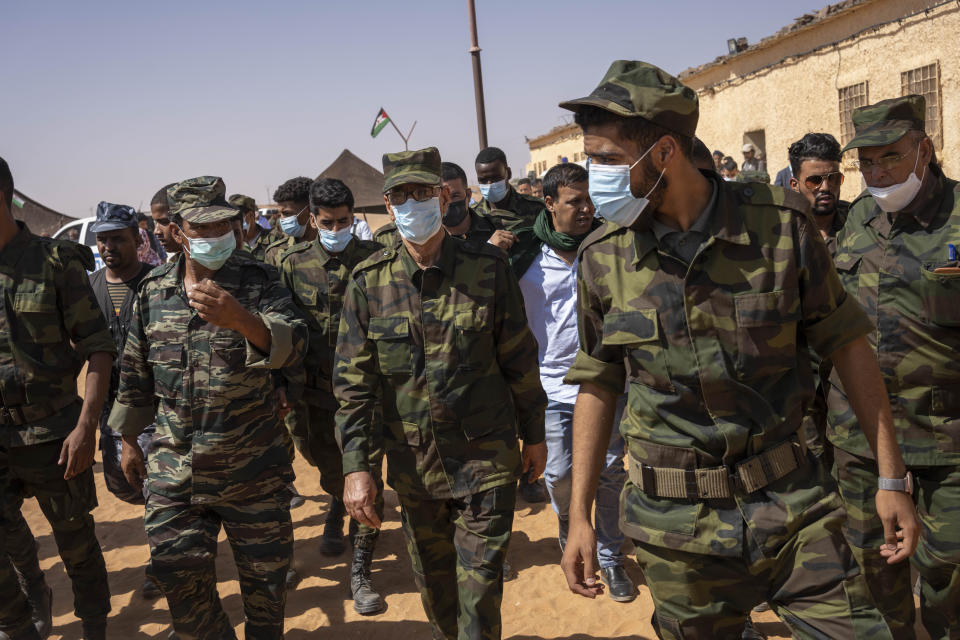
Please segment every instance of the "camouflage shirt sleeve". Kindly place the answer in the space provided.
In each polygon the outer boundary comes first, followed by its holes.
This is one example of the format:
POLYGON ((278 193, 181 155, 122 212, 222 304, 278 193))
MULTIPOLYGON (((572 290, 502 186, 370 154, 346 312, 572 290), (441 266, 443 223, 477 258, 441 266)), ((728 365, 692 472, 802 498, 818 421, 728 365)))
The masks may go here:
POLYGON ((143 289, 135 302, 124 350, 122 354, 120 380, 116 399, 108 420, 108 426, 123 435, 138 435, 153 422, 155 413, 154 382, 152 367, 149 363, 148 345, 145 335, 142 313, 143 289))
POLYGON ((274 369, 302 368, 303 356, 307 347, 308 331, 306 323, 299 311, 294 304, 289 290, 281 283, 279 278, 271 277, 265 286, 261 296, 257 314, 264 323, 271 335, 270 354, 263 353, 247 341, 247 353, 246 366, 274 369))
POLYGON ((86 361, 95 352, 106 352, 116 359, 117 351, 115 343, 94 295, 83 261, 77 249, 60 244, 54 247, 55 256, 60 267, 57 271, 57 288, 58 305, 61 310, 65 330, 81 358, 86 361))
POLYGON ((872 328, 871 322, 857 301, 846 293, 836 271, 828 249, 815 225, 807 215, 799 215, 798 220, 798 259, 803 328, 809 344, 821 357, 826 358, 836 350, 869 333, 872 328))
POLYGON ((369 309, 363 285, 363 274, 354 274, 346 290, 340 321, 334 368, 333 391, 339 405, 335 418, 337 427, 340 431, 344 474, 370 470, 369 455, 383 446, 374 433, 376 408, 380 405, 381 387, 380 371, 374 343, 367 339, 369 320, 369 309))
POLYGON ((605 311, 594 283, 600 279, 594 272, 596 267, 592 258, 595 251, 583 251, 578 265, 577 288, 578 302, 577 306, 580 346, 574 363, 563 380, 567 384, 576 384, 589 383, 597 385, 618 396, 624 393, 626 382, 626 371, 623 349, 620 344, 603 344, 603 331, 605 311))
POLYGON ((521 292, 517 279, 505 260, 497 260, 497 291, 498 295, 494 320, 495 324, 498 363, 503 376, 510 386, 517 415, 519 434, 525 444, 538 444, 545 440, 544 414, 548 400, 540 382, 537 343, 528 325, 521 292))
MULTIPOLYGON (((275 387, 285 388, 288 402, 292 404, 302 399, 306 381, 306 372, 304 366, 287 367, 274 373, 275 387)), ((293 265, 291 261, 282 260, 280 268, 280 280, 284 287, 291 292, 295 290, 295 284, 293 272, 293 265)))

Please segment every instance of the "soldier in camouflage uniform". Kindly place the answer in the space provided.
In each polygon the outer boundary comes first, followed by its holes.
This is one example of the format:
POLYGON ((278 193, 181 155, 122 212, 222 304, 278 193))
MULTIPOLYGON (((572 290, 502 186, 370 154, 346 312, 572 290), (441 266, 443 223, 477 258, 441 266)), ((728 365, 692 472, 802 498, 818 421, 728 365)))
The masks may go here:
POLYGON ((275 242, 284 239, 283 233, 278 229, 266 229, 259 224, 259 211, 253 198, 240 194, 235 194, 228 197, 228 202, 240 211, 241 219, 241 227, 244 245, 253 258, 262 262, 266 262, 266 252, 268 247, 275 242))
POLYGON ((12 217, 13 178, 5 161, 0 157, 0 289, 4 311, 0 318, 0 437, 0 475, 7 478, 2 498, 3 521, 0 575, 0 631, 15 639, 40 638, 31 616, 34 605, 41 628, 49 634, 50 593, 37 562, 37 547, 25 524, 10 529, 19 519, 24 496, 34 496, 49 522, 62 560, 73 585, 75 614, 82 620, 85 640, 105 639, 106 618, 111 608, 106 569, 90 512, 97 504, 92 466, 101 409, 110 381, 110 371, 117 350, 89 284, 87 271, 95 268, 91 249, 77 244, 37 237, 12 217), (85 361, 88 365, 83 402, 78 398, 76 379, 85 361), (29 601, 22 594, 17 574, 23 579, 29 601), (4 561, 10 555, 17 573, 4 561))
POLYGON ((273 197, 278 206, 278 221, 275 227, 279 229, 283 235, 267 247, 264 261, 269 265, 278 266, 281 254, 287 249, 301 242, 308 242, 314 240, 318 231, 309 224, 309 197, 310 187, 313 181, 306 177, 297 177, 288 180, 275 190, 273 197))
MULTIPOLYGON (((299 243, 284 251, 280 260, 281 279, 308 320, 310 331, 309 347, 304 362, 304 381, 300 389, 293 385, 288 389, 288 399, 296 404, 288 419, 295 444, 306 460, 320 471, 322 488, 332 497, 319 550, 326 555, 335 555, 343 551, 342 532, 344 514, 342 457, 334 420, 337 404, 332 391, 333 369, 341 309, 350 273, 357 264, 379 250, 381 246, 374 241, 360 240, 352 235, 354 197, 344 183, 336 179, 319 179, 311 186, 309 223, 319 232, 315 240, 299 243)), ((350 521, 351 538, 354 554, 351 576, 351 590, 357 612, 363 614, 378 613, 382 608, 382 601, 370 584, 370 564, 379 530, 350 521)), ((382 475, 378 460, 374 465, 373 477, 379 482, 382 475)), ((378 493, 377 513, 382 517, 383 507, 382 496, 378 493)))
POLYGON ((119 391, 108 425, 124 435, 123 470, 133 485, 146 484, 148 494, 145 519, 153 576, 166 597, 175 631, 186 638, 219 639, 236 637, 217 595, 214 563, 220 526, 224 527, 237 565, 246 621, 245 636, 254 640, 283 637, 285 590, 284 581, 292 550, 292 531, 286 487, 293 477, 284 430, 273 401, 272 369, 297 366, 306 348, 307 328, 274 270, 258 261, 234 255, 235 241, 229 220, 237 212, 226 203, 222 179, 206 176, 177 183, 169 191, 172 233, 184 250, 177 260, 156 269, 142 281, 124 353, 119 391), (155 417, 157 430, 146 468, 135 438, 155 417))
MULTIPOLYGON (((869 604, 864 581, 842 533, 843 505, 826 472, 805 450, 801 420, 815 390, 806 345, 831 358, 843 378, 857 377, 856 397, 874 443, 879 439, 880 472, 893 476, 903 471, 877 366, 864 336, 870 325, 854 298, 846 296, 802 196, 766 185, 723 182, 712 172, 696 170, 689 159, 698 116, 697 94, 662 70, 642 61, 615 61, 591 96, 563 103, 584 131, 584 149, 590 160, 590 197, 606 222, 582 243, 578 277, 580 349, 565 381, 581 385, 574 412, 573 477, 569 534, 562 564, 570 589, 591 598, 603 590, 595 574, 596 543, 589 516, 616 403, 628 382, 627 406, 620 427, 627 444, 628 480, 621 496, 621 529, 632 538, 655 605, 654 625, 661 639, 740 638, 752 607, 766 600, 799 638, 889 638, 880 613, 869 604)), ((885 553, 894 561, 903 561, 915 548, 918 525, 912 503, 902 492, 882 491, 877 504, 885 519, 885 553)))
MULTIPOLYGON (((804 196, 810 206, 814 221, 832 257, 836 254, 836 237, 846 220, 849 203, 840 199, 840 189, 845 177, 839 164, 842 158, 840 146, 834 137, 827 133, 808 133, 789 147, 790 174, 789 187, 804 196)), ((816 386, 816 393, 804 419, 804 426, 808 448, 822 463, 826 469, 831 469, 833 461, 832 448, 826 440, 826 398, 829 387, 830 364, 828 360, 822 360, 814 349, 809 350, 816 386)))
MULTIPOLYGON (((960 245, 960 184, 944 175, 936 162, 932 141, 925 133, 925 99, 916 94, 860 108, 852 114, 856 135, 844 149, 856 149, 867 190, 852 203, 847 221, 837 240, 836 265, 848 293, 864 307, 871 322, 868 339, 877 354, 883 379, 893 400, 896 435, 913 483, 901 482, 901 488, 912 491, 919 508, 922 536, 912 563, 920 576, 921 621, 932 639, 960 638, 960 377, 960 267, 954 246, 960 245)), ((857 407, 848 385, 834 374, 828 401, 828 437, 836 449, 835 471, 848 513, 846 535, 860 561, 875 600, 897 638, 913 638, 915 613, 908 566, 887 564, 875 548, 884 533, 873 504, 877 488, 877 464, 868 444, 869 434, 850 406, 857 407)))
POLYGON ((512 232, 515 228, 531 227, 545 205, 543 201, 530 195, 518 193, 510 183, 512 173, 503 150, 495 147, 489 147, 480 151, 475 161, 475 168, 483 199, 474 207, 477 212, 498 219, 502 228, 512 232))
POLYGON ((384 155, 385 203, 393 210, 403 244, 381 250, 355 267, 346 294, 340 323, 333 390, 340 404, 336 417, 342 440, 345 481, 344 500, 352 517, 375 528, 381 522, 375 507, 374 453, 384 447, 388 460, 388 482, 397 492, 414 573, 435 639, 500 639, 500 609, 504 560, 510 536, 519 474, 532 467, 537 478, 545 466, 544 420, 545 396, 538 377, 537 345, 527 325, 520 289, 503 252, 486 244, 450 238, 442 229, 442 216, 449 202, 449 190, 441 187, 440 156, 435 148, 384 155))

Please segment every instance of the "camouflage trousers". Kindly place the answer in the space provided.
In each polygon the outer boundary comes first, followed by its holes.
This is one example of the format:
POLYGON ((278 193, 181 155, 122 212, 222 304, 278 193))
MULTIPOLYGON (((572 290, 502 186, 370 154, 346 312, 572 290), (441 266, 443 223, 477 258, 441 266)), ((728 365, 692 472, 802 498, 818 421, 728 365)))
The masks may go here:
POLYGON ((933 640, 960 639, 960 469, 956 466, 928 467, 910 467, 914 477, 914 495, 922 528, 920 542, 911 562, 888 565, 878 551, 884 540, 882 525, 876 513, 875 499, 878 471, 875 461, 837 449, 834 471, 848 514, 847 526, 844 531, 862 568, 874 600, 887 621, 895 638, 914 639, 915 605, 912 591, 910 563, 921 577, 920 607, 922 624, 933 640))
MULTIPOLYGON (((301 402, 287 415, 286 422, 288 430, 297 449, 307 462, 319 470, 321 478, 321 485, 325 492, 338 500, 342 500, 344 485, 341 448, 334 419, 335 412, 301 402)), ((350 527, 352 544, 371 548, 379 534, 378 530, 351 520, 350 527)), ((376 458, 371 472, 377 484, 378 492, 375 504, 377 512, 382 518, 384 510, 382 472, 382 452, 376 458)))
POLYGON ((26 583, 43 578, 38 562, 36 541, 21 513, 24 497, 34 496, 52 529, 61 559, 72 584, 75 614, 78 618, 94 620, 105 618, 111 609, 108 581, 103 555, 95 534, 94 520, 89 512, 98 505, 92 468, 70 480, 63 480, 64 468, 57 463, 63 443, 63 439, 22 447, 0 448, 0 475, 8 478, 3 490, 2 562, 0 568, 0 629, 13 631, 29 621, 29 609, 25 620, 18 598, 10 595, 20 591, 18 572, 26 583))
POLYGON ((794 638, 815 639, 890 638, 889 631, 880 614, 871 604, 863 578, 842 533, 844 510, 839 509, 803 528, 774 555, 765 558, 749 534, 744 535, 742 555, 740 559, 698 554, 636 542, 637 558, 655 603, 654 625, 659 637, 666 640, 739 639, 752 608, 764 600, 790 628, 794 638))
POLYGON ((415 579, 420 590, 422 602, 435 640, 499 640, 501 636, 501 612, 503 566, 511 534, 517 490, 514 482, 459 499, 437 500, 399 496, 403 529, 406 537, 415 579))
POLYGON ((218 536, 222 525, 232 549, 238 572, 245 617, 245 637, 249 640, 279 639, 283 637, 285 598, 285 576, 290 564, 293 539, 287 491, 261 496, 242 503, 221 503, 198 505, 154 494, 148 495, 145 513, 145 526, 150 548, 152 576, 167 599, 175 632, 183 640, 223 640, 236 638, 232 625, 222 607, 217 588, 215 563, 218 536))

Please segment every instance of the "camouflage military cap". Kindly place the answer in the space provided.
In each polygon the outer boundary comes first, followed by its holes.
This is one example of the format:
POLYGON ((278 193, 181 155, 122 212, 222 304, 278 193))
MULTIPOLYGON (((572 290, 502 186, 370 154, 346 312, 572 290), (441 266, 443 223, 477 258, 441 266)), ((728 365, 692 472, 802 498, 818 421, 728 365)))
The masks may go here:
POLYGON ((682 84, 678 79, 652 64, 640 61, 618 60, 613 62, 598 86, 589 96, 559 103, 560 108, 576 111, 583 106, 594 106, 623 117, 640 117, 677 133, 694 137, 698 118, 698 97, 694 90, 682 84))
POLYGON ((382 160, 385 179, 382 193, 386 193, 394 187, 403 184, 420 184, 439 185, 441 181, 441 158, 437 147, 429 147, 419 150, 384 154, 382 160))
POLYGON ((242 212, 258 210, 255 200, 251 197, 241 194, 233 194, 228 199, 229 204, 242 212))
POLYGON ((95 222, 90 226, 90 232, 97 233, 119 230, 129 228, 138 229, 138 217, 136 211, 130 206, 114 204, 106 202, 100 202, 97 207, 96 218, 95 222))
POLYGON ((843 152, 855 148, 884 146, 898 141, 910 130, 923 131, 925 126, 925 98, 920 95, 909 95, 882 101, 875 104, 858 108, 851 114, 855 132, 854 138, 843 148, 843 152))
POLYGON ((202 176, 182 181, 169 187, 167 192, 170 209, 170 216, 180 215, 186 221, 196 224, 205 224, 230 219, 237 215, 237 210, 228 203, 225 197, 225 185, 222 178, 214 176, 202 176))

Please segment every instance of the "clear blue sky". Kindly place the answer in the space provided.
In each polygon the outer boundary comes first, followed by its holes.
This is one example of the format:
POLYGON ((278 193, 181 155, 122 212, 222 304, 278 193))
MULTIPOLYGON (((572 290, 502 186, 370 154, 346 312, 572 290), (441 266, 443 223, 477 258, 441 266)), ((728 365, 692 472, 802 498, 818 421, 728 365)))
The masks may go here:
MULTIPOLYGON (((5 97, 0 103, 0 154, 11 164, 18 190, 69 215, 86 216, 100 199, 138 206, 166 183, 202 174, 222 175, 230 192, 244 192, 263 202, 281 181, 299 175, 316 176, 346 147, 379 169, 381 153, 403 149, 402 142, 390 127, 373 140, 368 132, 381 105, 403 130, 417 120, 410 147, 438 146, 444 159, 461 163, 473 180, 472 162, 478 150, 466 0, 228 1, 86 2, 40 0, 8 3, 3 8, 0 68, 5 97)), ((558 101, 589 94, 614 58, 646 59, 674 73, 725 54, 727 38, 745 35, 752 44, 819 5, 815 0, 655 1, 646 0, 476 0, 490 144, 504 148, 517 175, 530 157, 523 136, 536 136, 564 121, 558 101)))

